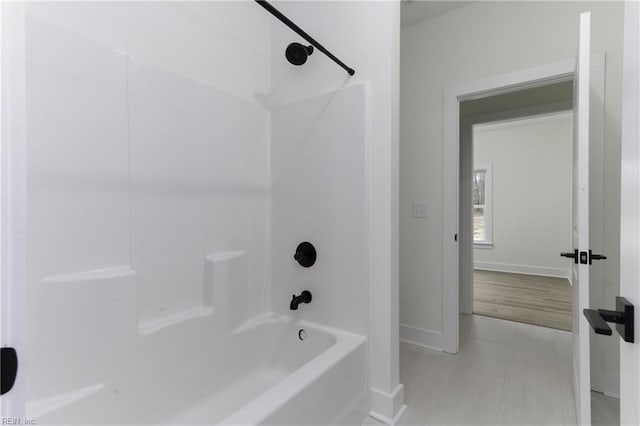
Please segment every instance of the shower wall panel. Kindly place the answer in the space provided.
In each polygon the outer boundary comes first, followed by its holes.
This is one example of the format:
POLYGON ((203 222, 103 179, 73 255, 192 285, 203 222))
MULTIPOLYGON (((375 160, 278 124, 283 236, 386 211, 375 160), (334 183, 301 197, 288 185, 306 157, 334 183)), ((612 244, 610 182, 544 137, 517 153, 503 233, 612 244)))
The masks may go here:
POLYGON ((272 110, 272 264, 272 306, 275 311, 337 327, 368 336, 368 277, 367 273, 369 254, 367 235, 368 220, 367 159, 368 148, 367 127, 368 84, 360 84, 288 104, 272 110), (310 268, 301 267, 293 258, 296 247, 302 240, 315 244, 318 261, 310 268), (313 296, 312 302, 294 311, 288 310, 292 294, 299 294, 303 290, 309 290, 313 296))
POLYGON ((260 102, 269 94, 271 61, 269 32, 272 19, 264 10, 250 1, 49 1, 27 2, 27 13, 54 24, 145 61, 173 71, 180 75, 202 82, 255 103, 260 102))
POLYGON ((117 348, 119 323, 115 322, 117 288, 133 284, 129 267, 129 206, 126 74, 126 58, 122 53, 100 48, 93 43, 31 18, 26 24, 27 174, 27 342, 26 363, 28 367, 27 398, 33 400, 88 387, 103 382, 112 372, 117 348))
POLYGON ((127 423, 127 409, 110 410, 122 395, 139 395, 128 413, 148 412, 159 419, 170 414, 163 401, 189 400, 224 381, 224 364, 212 362, 232 328, 268 309, 266 268, 269 207, 269 112, 262 106, 146 62, 29 14, 26 29, 28 191, 27 268, 27 413, 43 421, 59 418, 63 423, 84 422, 98 415, 102 421, 127 423), (176 397, 172 385, 191 391, 176 397))
POLYGON ((139 273, 138 292, 138 310, 142 323, 204 307, 202 300, 203 254, 246 249, 251 253, 250 270, 253 297, 235 301, 239 309, 256 312, 260 307, 265 271, 268 152, 268 113, 260 107, 137 60, 129 60, 129 78, 132 204, 132 267, 139 273))
POLYGON ((188 311, 202 304, 203 256, 205 252, 204 221, 205 169, 203 118, 203 96, 197 83, 137 60, 129 60, 129 92, 131 191, 132 268, 138 273, 138 315, 143 322, 188 311))

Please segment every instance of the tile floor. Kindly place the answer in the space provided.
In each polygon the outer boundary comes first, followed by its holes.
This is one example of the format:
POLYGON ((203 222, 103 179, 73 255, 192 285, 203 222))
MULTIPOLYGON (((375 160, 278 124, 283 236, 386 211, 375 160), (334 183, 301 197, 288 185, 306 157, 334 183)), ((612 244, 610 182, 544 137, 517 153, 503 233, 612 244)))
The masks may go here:
MULTIPOLYGON (((401 344, 400 353, 401 381, 405 386, 405 398, 408 408, 400 420, 399 425, 576 425, 572 381, 572 336, 569 332, 474 315, 461 315, 461 344, 459 354, 454 355, 433 351, 409 344, 401 344)), ((609 408, 609 414, 594 413, 594 424, 615 424, 610 409, 612 402, 604 398, 595 406, 609 408)), ((377 424, 372 418, 364 424, 373 425, 377 424)))
POLYGON ((592 392, 592 426, 620 426, 620 410, 619 399, 606 396, 600 393, 592 392))

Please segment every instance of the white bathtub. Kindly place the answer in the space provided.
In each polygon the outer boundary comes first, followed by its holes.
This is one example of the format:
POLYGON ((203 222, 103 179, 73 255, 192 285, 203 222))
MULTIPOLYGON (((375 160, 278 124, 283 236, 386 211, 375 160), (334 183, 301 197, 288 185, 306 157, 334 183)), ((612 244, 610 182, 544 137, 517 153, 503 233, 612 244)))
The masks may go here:
POLYGON ((131 354, 128 366, 111 380, 75 390, 27 405, 27 414, 41 424, 115 424, 138 425, 144 424, 209 425, 215 424, 250 425, 361 424, 368 414, 366 337, 272 313, 253 319, 237 328, 222 339, 205 339, 206 331, 213 319, 208 315, 142 336, 142 342, 126 351, 131 354), (193 336, 200 336, 203 345, 194 344, 193 336), (299 337, 300 329, 307 335, 303 341, 299 337))
POLYGON ((279 425, 326 424, 361 424, 367 416, 366 380, 366 337, 336 329, 280 316, 269 315, 254 320, 233 331, 229 344, 227 369, 230 379, 225 386, 165 420, 165 424, 203 424, 248 425, 268 424, 279 425), (304 330, 305 338, 300 339, 300 330, 304 330))

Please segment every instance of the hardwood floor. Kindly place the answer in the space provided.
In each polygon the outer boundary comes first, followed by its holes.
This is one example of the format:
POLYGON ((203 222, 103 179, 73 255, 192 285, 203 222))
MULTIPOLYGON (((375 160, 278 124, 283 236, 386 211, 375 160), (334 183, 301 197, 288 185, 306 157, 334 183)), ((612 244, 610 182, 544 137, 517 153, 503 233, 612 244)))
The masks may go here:
POLYGON ((572 331, 572 298, 571 287, 567 279, 508 273, 476 270, 474 274, 474 313, 476 314, 563 330, 572 331))

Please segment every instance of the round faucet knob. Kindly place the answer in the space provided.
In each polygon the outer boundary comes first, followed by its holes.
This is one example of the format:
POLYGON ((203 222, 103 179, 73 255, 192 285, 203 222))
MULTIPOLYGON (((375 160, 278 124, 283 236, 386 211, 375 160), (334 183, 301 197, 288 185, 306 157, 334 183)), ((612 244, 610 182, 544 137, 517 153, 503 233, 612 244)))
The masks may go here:
POLYGON ((315 248, 311 243, 307 242, 301 242, 297 247, 293 257, 301 266, 306 267, 310 267, 315 263, 317 255, 315 248))

